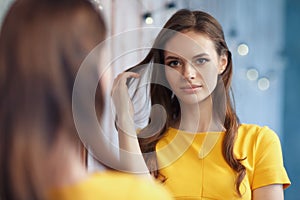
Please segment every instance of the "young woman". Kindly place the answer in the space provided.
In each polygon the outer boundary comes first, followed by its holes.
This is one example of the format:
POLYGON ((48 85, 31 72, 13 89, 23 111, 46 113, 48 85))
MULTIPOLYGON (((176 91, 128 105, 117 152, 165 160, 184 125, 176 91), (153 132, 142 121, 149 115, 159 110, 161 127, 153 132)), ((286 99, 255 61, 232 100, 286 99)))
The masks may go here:
POLYGON ((145 161, 150 172, 155 178, 161 180, 166 188, 178 199, 233 199, 276 200, 283 199, 283 190, 291 183, 284 168, 280 143, 276 134, 268 128, 255 125, 240 124, 232 104, 230 89, 232 74, 232 58, 224 38, 224 34, 222 28, 215 18, 204 12, 198 11, 180 10, 169 19, 157 37, 152 48, 144 60, 136 66, 118 76, 115 80, 112 96, 116 105, 117 122, 122 148, 134 150, 137 142, 133 138, 124 137, 125 133, 133 133, 134 106, 129 100, 127 89, 134 86, 136 90, 142 88, 142 80, 137 84, 130 83, 142 76, 147 76, 146 70, 151 71, 149 78, 150 90, 149 94, 152 107, 149 124, 138 133, 138 140, 140 148, 135 151, 142 151, 145 161))
MULTIPOLYGON (((115 172, 109 172, 88 174, 82 154, 83 148, 76 131, 72 113, 72 91, 77 72, 86 56, 99 44, 105 39, 106 30, 103 18, 90 2, 86 0, 19 0, 12 5, 3 23, 0 36, 0 167, 0 200, 66 199, 79 200, 104 199, 170 199, 165 190, 155 185, 128 175, 115 172)), ((101 85, 98 81, 95 101, 98 117, 101 118, 104 103, 101 85)), ((97 57, 96 62, 89 62, 92 71, 85 80, 98 80, 98 75, 100 70, 98 61, 100 56, 100 51, 96 51, 97 57)), ((80 97, 77 107, 82 108, 81 113, 85 115, 86 97, 80 97)))

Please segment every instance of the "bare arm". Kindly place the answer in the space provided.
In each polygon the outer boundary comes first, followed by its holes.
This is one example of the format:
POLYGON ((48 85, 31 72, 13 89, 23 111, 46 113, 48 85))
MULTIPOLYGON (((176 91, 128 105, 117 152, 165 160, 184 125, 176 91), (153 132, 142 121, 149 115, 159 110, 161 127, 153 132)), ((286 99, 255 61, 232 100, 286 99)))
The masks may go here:
POLYGON ((130 72, 124 72, 117 77, 114 81, 112 92, 112 96, 116 111, 118 132, 119 139, 120 155, 120 159, 122 167, 124 167, 122 170, 141 175, 145 176, 152 179, 148 169, 142 155, 141 149, 140 149, 136 132, 133 118, 134 112, 132 103, 128 93, 128 89, 126 83, 127 79, 131 77, 138 78, 139 76, 138 74, 130 72))
POLYGON ((258 188, 253 191, 253 200, 283 200, 284 198, 283 190, 283 186, 280 184, 272 184, 274 185, 270 185, 258 188))

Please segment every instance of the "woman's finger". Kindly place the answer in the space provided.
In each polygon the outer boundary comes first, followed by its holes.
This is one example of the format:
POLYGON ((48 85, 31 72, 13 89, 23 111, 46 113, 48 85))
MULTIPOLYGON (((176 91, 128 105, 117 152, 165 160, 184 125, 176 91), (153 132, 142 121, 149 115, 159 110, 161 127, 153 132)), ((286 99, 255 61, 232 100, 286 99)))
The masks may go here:
POLYGON ((124 72, 120 74, 119 74, 114 81, 116 81, 117 84, 119 81, 124 82, 125 80, 125 83, 127 79, 130 78, 139 78, 140 75, 138 73, 130 72, 124 72))
POLYGON ((113 83, 112 91, 111 95, 113 94, 114 90, 115 90, 117 86, 118 87, 126 86, 126 82, 128 78, 138 78, 141 76, 137 73, 131 72, 124 72, 120 74, 115 78, 115 79, 113 83))

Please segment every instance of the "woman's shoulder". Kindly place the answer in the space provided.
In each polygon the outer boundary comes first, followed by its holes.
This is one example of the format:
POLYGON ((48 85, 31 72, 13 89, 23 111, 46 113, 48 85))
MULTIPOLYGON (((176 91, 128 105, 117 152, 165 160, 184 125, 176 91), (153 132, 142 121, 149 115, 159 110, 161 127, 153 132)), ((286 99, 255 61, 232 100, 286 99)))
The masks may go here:
POLYGON ((261 126, 254 124, 241 124, 238 129, 238 135, 246 135, 252 137, 257 137, 261 135, 262 136, 267 134, 268 135, 277 135, 272 129, 267 126, 261 126))
POLYGON ((50 193, 50 200, 71 200, 84 199, 88 200, 105 199, 172 199, 169 195, 161 186, 147 180, 145 180, 136 176, 124 173, 112 171, 102 172, 94 173, 84 180, 78 183, 64 187, 54 189, 50 193))
POLYGON ((153 199, 171 199, 171 197, 167 191, 159 184, 153 181, 130 174, 112 171, 114 172, 110 172, 102 173, 102 175, 98 175, 98 179, 100 179, 103 184, 107 193, 108 197, 114 193, 116 193, 115 189, 118 188, 118 190, 116 195, 116 199, 144 199, 148 200, 153 199), (107 191, 112 191, 108 193, 107 191))
POLYGON ((261 126, 254 124, 241 124, 238 129, 237 141, 244 143, 252 143, 259 144, 268 143, 276 141, 278 142, 279 140, 278 136, 272 129, 267 126, 261 126))

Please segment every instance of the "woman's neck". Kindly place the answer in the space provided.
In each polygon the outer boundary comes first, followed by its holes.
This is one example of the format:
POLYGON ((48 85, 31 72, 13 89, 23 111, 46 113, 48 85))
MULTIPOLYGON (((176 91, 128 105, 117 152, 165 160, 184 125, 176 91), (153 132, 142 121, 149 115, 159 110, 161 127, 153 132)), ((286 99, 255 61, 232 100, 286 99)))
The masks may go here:
POLYGON ((223 125, 218 122, 215 118, 213 114, 213 104, 212 99, 213 98, 209 97, 204 100, 198 103, 194 104, 186 104, 182 102, 180 102, 181 110, 181 114, 178 121, 175 123, 174 127, 179 129, 182 130, 195 133, 200 132, 219 131, 223 131, 223 125))
POLYGON ((81 157, 81 153, 78 146, 72 143, 67 141, 66 138, 60 138, 57 142, 48 158, 48 168, 50 177, 47 178, 51 186, 59 187, 62 186, 73 184, 82 180, 87 177, 87 171, 83 161, 81 157))

